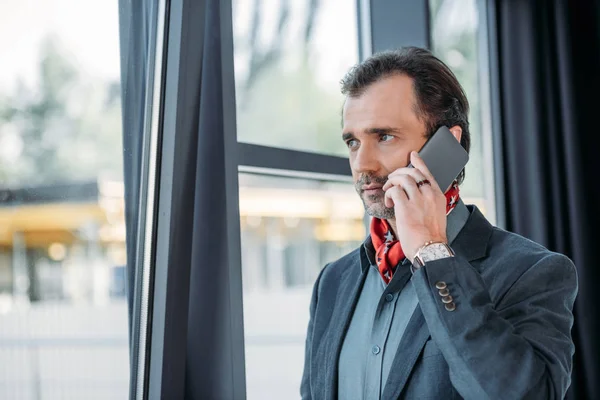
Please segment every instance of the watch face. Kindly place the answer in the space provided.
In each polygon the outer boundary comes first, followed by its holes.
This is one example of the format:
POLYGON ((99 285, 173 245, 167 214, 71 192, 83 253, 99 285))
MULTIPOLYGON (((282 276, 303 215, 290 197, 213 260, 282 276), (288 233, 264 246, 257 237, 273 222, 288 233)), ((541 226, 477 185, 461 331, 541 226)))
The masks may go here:
POLYGON ((447 246, 441 243, 436 243, 430 245, 426 247, 420 251, 419 255, 424 262, 445 258, 452 256, 447 246))

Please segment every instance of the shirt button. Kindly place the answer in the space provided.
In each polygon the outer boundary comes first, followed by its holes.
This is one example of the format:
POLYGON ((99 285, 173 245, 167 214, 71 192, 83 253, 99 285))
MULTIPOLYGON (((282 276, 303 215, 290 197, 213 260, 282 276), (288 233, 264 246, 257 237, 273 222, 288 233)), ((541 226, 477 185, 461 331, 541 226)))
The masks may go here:
POLYGON ((375 355, 379 354, 381 350, 379 346, 375 345, 372 348, 372 353, 375 355))
POLYGON ((388 302, 391 302, 394 298, 393 294, 389 293, 385 296, 385 300, 388 302))

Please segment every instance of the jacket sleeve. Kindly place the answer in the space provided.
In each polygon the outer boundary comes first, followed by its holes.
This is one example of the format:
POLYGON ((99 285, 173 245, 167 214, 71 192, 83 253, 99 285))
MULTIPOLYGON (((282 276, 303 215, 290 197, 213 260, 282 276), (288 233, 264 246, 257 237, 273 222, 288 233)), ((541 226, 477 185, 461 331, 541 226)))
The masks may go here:
POLYGON ((327 264, 319 274, 314 285, 310 305, 310 314, 305 343, 305 357, 303 373, 300 388, 301 399, 306 400, 312 399, 310 377, 311 361, 312 339, 313 341, 314 322, 315 314, 317 306, 319 289, 319 284, 324 271, 327 267, 327 264))
POLYGON ((464 399, 563 399, 569 386, 574 347, 571 337, 573 318, 572 310, 578 287, 575 267, 567 257, 554 253, 549 253, 523 273, 500 298, 493 302, 481 276, 468 262, 458 256, 434 261, 415 272, 412 280, 427 324, 433 339, 440 349, 449 367, 451 383, 464 399), (445 282, 456 307, 452 312, 447 309, 436 286, 437 282, 445 282))

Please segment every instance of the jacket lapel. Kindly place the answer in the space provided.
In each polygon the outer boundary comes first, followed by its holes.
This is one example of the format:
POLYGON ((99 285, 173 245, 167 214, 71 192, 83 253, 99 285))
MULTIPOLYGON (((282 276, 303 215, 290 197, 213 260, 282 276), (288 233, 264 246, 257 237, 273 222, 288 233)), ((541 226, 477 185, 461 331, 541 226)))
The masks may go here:
POLYGON ((470 262, 485 257, 487 253, 488 243, 493 232, 493 227, 476 206, 468 206, 470 215, 465 225, 451 245, 456 254, 470 262))
POLYGON ((391 368, 392 373, 390 373, 382 394, 382 400, 387 400, 398 399, 423 348, 430 336, 423 314, 419 305, 417 305, 409 322, 405 332, 401 340, 391 368))
POLYGON ((327 331, 313 358, 313 363, 321 364, 313 366, 313 371, 321 371, 318 375, 311 376, 316 388, 321 389, 316 391, 316 398, 333 400, 337 398, 338 380, 338 362, 343 342, 345 337, 364 282, 366 274, 361 267, 362 250, 356 261, 348 266, 346 273, 342 274, 329 329, 327 331))

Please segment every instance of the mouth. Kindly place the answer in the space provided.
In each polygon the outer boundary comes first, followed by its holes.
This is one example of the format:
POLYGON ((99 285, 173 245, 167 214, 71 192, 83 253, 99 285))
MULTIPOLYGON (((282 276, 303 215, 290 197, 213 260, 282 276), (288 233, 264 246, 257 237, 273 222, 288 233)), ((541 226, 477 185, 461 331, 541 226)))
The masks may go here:
POLYGON ((366 185, 362 187, 362 192, 367 195, 374 195, 379 194, 383 192, 382 187, 382 185, 366 185))

